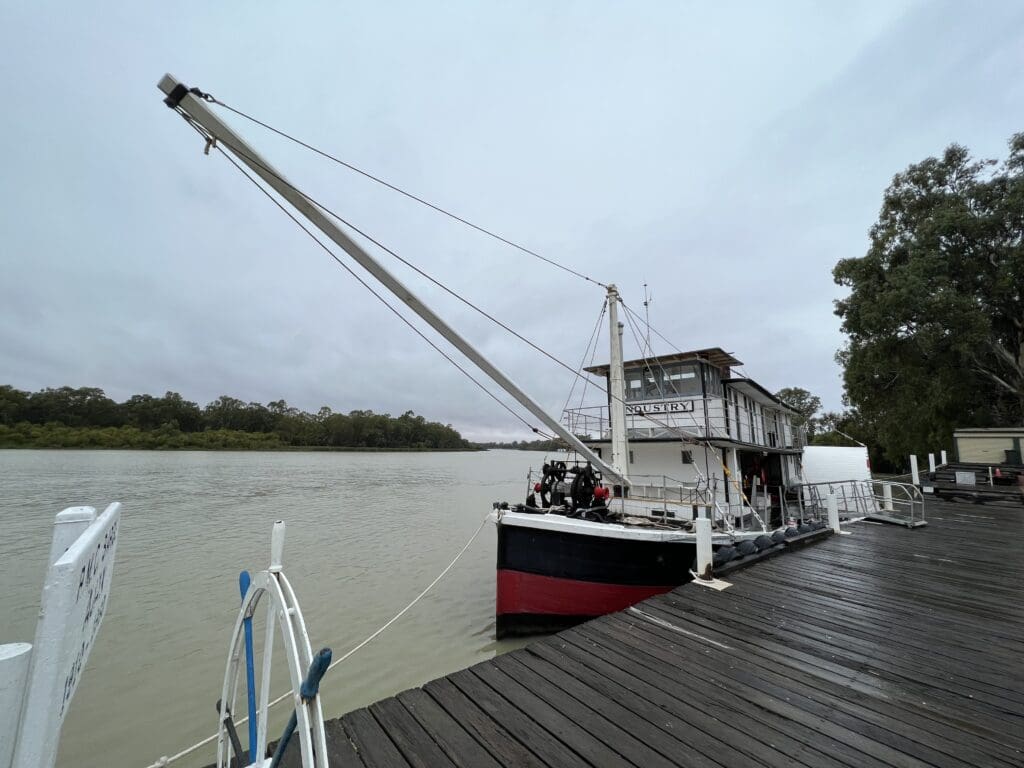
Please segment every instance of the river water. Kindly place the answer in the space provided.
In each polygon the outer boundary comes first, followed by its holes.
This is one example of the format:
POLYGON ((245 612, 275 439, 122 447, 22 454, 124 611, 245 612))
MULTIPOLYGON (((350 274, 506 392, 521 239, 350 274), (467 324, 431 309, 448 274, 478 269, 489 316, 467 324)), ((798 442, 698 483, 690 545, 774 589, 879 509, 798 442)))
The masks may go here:
MULTIPOLYGON (((285 570, 303 608, 313 647, 330 646, 337 657, 364 639, 416 596, 450 561, 476 529, 495 500, 520 500, 528 467, 541 464, 542 454, 512 451, 420 453, 35 451, 0 450, 0 642, 32 642, 54 515, 67 506, 86 504, 101 509, 114 500, 124 503, 111 596, 104 622, 64 726, 58 766, 146 766, 214 732, 228 642, 239 604, 238 572, 267 568, 272 521, 286 520, 285 570)), ((437 587, 374 642, 328 673, 322 690, 325 716, 334 716, 521 645, 493 639, 495 531, 488 523, 470 549, 437 587)), ((207 765, 214 760, 212 745, 175 766, 207 765)), ((284 655, 277 655, 273 694, 285 692, 284 655)), ((278 733, 288 712, 277 711, 271 733, 278 733)))

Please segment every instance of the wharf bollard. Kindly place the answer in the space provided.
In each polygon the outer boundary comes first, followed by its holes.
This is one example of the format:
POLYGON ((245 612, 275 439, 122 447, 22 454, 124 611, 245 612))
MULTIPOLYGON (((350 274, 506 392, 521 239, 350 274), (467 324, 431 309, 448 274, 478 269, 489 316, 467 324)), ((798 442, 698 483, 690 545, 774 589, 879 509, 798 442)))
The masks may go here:
POLYGON ((935 456, 932 452, 928 454, 929 468, 929 473, 935 473, 936 469, 935 456))
POLYGON ((911 455, 910 458, 912 482, 915 486, 920 486, 920 477, 919 473, 917 455, 911 455))
POLYGON ((697 574, 700 579, 710 581, 713 577, 712 568, 713 564, 712 535, 711 521, 707 515, 706 509, 701 508, 697 520, 695 521, 696 539, 697 574))
POLYGON ((885 511, 890 512, 894 511, 893 504, 892 488, 891 484, 887 482, 883 482, 882 486, 883 494, 883 507, 885 511))
POLYGON ((840 528, 838 501, 833 490, 830 489, 827 500, 828 524, 834 533, 839 534, 841 529, 840 528))

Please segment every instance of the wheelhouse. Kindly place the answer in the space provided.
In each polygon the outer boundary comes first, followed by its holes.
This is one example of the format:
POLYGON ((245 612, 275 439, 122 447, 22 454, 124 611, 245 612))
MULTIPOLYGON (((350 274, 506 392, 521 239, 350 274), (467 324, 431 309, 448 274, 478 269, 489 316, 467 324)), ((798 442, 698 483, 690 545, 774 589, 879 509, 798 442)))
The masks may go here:
MULTIPOLYGON (((676 483, 702 485, 723 505, 739 512, 743 503, 734 478, 740 478, 742 491, 755 506, 777 508, 780 489, 799 482, 799 456, 806 439, 805 429, 793 423, 797 412, 754 380, 733 373, 743 363, 718 347, 623 362, 625 401, 625 433, 629 444, 626 468, 633 486, 633 495, 650 492, 652 486, 676 483)), ((576 435, 602 456, 610 456, 613 407, 607 404, 566 409, 562 421, 576 435)), ((585 370, 609 379, 611 367, 602 364, 585 370)))

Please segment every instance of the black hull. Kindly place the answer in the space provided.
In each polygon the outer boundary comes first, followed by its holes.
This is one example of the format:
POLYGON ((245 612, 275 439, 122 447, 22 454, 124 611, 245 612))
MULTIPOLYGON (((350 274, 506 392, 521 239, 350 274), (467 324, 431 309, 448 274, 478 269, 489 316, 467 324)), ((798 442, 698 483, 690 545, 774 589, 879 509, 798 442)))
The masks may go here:
POLYGON ((497 638, 559 631, 597 616, 618 611, 652 596, 666 592, 690 580, 696 549, 692 542, 656 542, 614 538, 499 524, 496 615, 497 638))

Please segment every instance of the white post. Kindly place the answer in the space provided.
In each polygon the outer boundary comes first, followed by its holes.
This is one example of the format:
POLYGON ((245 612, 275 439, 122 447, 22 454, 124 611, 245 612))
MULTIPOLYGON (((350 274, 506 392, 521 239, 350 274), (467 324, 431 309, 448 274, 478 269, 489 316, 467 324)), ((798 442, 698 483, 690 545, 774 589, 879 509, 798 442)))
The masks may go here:
POLYGON ((92 506, 70 507, 57 514, 55 518, 48 565, 54 564, 96 518, 96 511, 92 506))
MULTIPOLYGON (((753 512, 757 507, 757 502, 759 478, 755 474, 752 479, 751 491, 749 499, 748 499, 751 511, 751 517, 753 516, 753 512)), ((741 526, 741 530, 747 530, 744 512, 741 506, 740 514, 741 526)), ((750 522, 752 527, 755 520, 751 519, 750 522)))
POLYGON ((941 450, 940 454, 941 465, 945 466, 948 462, 947 457, 947 451, 945 450, 941 450))
POLYGON ((918 461, 916 455, 911 455, 910 457, 912 481, 913 485, 920 485, 920 479, 918 467, 918 461))
POLYGON ((283 568, 283 555, 286 527, 285 521, 278 520, 273 524, 271 542, 271 559, 270 566, 268 570, 273 573, 280 572, 283 568))
POLYGON ((625 400, 626 396, 624 379, 622 338, 623 328, 618 319, 619 294, 615 285, 609 285, 607 289, 607 302, 609 317, 610 349, 609 380, 609 409, 611 433, 611 464, 624 480, 628 476, 628 447, 625 400))
POLYGON ((696 537, 697 573, 698 577, 704 580, 711 580, 713 576, 712 570, 713 560, 711 520, 707 516, 706 509, 701 508, 698 519, 695 521, 696 537))
POLYGON ((892 488, 891 484, 887 482, 883 482, 882 486, 883 490, 883 506, 885 511, 893 511, 893 505, 892 488))
POLYGON ((935 456, 933 453, 929 453, 928 457, 929 467, 929 472, 933 474, 936 470, 935 456))
POLYGON ((990 487, 994 485, 993 474, 993 470, 991 466, 989 466, 988 469, 989 483, 990 487))
POLYGON ((28 677, 32 645, 27 643, 14 643, 0 646, 0 768, 8 768, 12 766, 15 744, 21 719, 21 713, 28 677))
POLYGON ((835 534, 840 534, 840 527, 838 501, 834 491, 830 489, 827 500, 828 524, 835 534))
POLYGON ((727 449, 727 456, 729 464, 730 499, 729 510, 731 516, 734 509, 738 509, 742 513, 743 506, 741 494, 742 494, 742 479, 740 471, 740 465, 737 449, 727 449))

